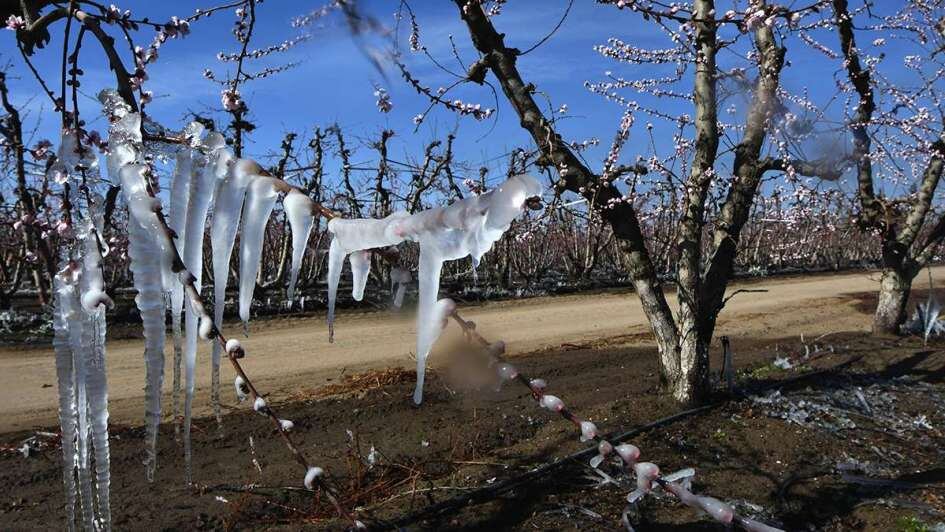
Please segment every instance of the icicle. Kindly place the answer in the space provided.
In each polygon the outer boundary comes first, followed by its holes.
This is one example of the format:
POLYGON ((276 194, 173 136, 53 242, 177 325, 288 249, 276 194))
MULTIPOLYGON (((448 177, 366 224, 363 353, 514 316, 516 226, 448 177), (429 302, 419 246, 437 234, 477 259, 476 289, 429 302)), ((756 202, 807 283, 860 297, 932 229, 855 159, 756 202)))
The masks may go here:
MULTIPOLYGON (((216 161, 215 152, 225 145, 222 135, 216 132, 210 132, 201 148, 210 152, 205 155, 195 151, 198 155, 191 157, 191 173, 188 197, 188 207, 185 219, 185 231, 182 258, 187 271, 179 275, 190 275, 198 295, 202 287, 203 244, 206 220, 217 178, 214 166, 216 161)), ((197 308, 193 301, 187 300, 185 326, 186 339, 184 365, 185 369, 185 392, 183 434, 185 463, 185 479, 189 485, 192 479, 191 472, 192 455, 191 440, 192 406, 195 389, 195 372, 199 323, 206 312, 202 308, 197 308)))
POLYGON ((283 205, 292 233, 292 262, 289 283, 287 289, 287 297, 291 305, 302 261, 314 220, 314 202, 307 196, 294 188, 284 198, 283 205))
POLYGON ((349 256, 349 262, 351 267, 353 280, 352 295, 353 299, 357 301, 362 301, 371 265, 371 252, 360 250, 351 253, 349 256))
POLYGON ((164 374, 165 313, 164 282, 166 275, 161 243, 155 237, 160 233, 155 212, 161 203, 149 196, 143 167, 132 165, 138 157, 137 146, 140 142, 140 114, 130 112, 110 125, 107 166, 113 182, 120 182, 123 195, 129 208, 128 234, 129 238, 128 252, 134 285, 137 292, 135 303, 141 315, 145 345, 144 355, 146 370, 145 399, 146 453, 145 468, 148 481, 153 481, 157 458, 156 445, 162 409, 161 402, 164 374))
POLYGON ((141 315, 145 342, 146 387, 145 419, 146 425, 146 477, 152 482, 156 465, 156 444, 161 415, 161 398, 164 374, 165 316, 161 263, 161 248, 155 239, 155 233, 148 230, 149 217, 153 215, 153 204, 145 189, 145 183, 139 168, 130 167, 121 173, 122 190, 132 216, 128 223, 130 267, 137 293, 135 301, 141 315))
MULTIPOLYGON (((245 159, 238 159, 232 164, 219 182, 215 194, 211 232, 211 242, 214 292, 214 319, 217 326, 222 328, 222 324, 232 251, 239 226, 240 218, 246 187, 260 168, 255 162, 245 159)), ((221 347, 218 342, 213 345, 211 365, 211 401, 218 424, 222 431, 222 414, 220 410, 220 369, 221 347)))
POLYGON ((105 293, 102 272, 99 234, 101 229, 100 217, 93 228, 89 229, 84 239, 83 271, 80 283, 83 293, 81 301, 86 314, 86 325, 82 333, 85 370, 85 380, 95 461, 96 529, 109 530, 111 522, 109 497, 110 485, 110 454, 108 436, 107 384, 105 362, 105 308, 113 306, 111 300, 105 293))
MULTIPOLYGON (((82 513, 83 529, 93 530, 94 518, 92 480, 90 472, 89 445, 90 428, 88 418, 88 405, 85 355, 88 351, 90 335, 86 334, 86 317, 80 303, 76 287, 70 287, 70 292, 63 299, 66 319, 69 331, 69 341, 73 357, 73 361, 76 401, 76 421, 77 427, 76 452, 77 474, 82 513)), ((72 262, 71 267, 74 271, 81 271, 81 266, 72 262)))
POLYGON ((242 213, 242 232, 240 242, 240 276, 239 299, 239 315, 245 326, 249 321, 251 304, 256 283, 256 279, 261 258, 266 225, 278 195, 274 187, 276 179, 266 176, 256 176, 248 186, 242 213))
POLYGON ((328 229, 334 236, 330 245, 328 263, 328 313, 327 318, 329 330, 329 341, 333 342, 336 297, 344 259, 348 254, 355 251, 386 247, 403 241, 404 237, 394 234, 393 222, 409 216, 406 212, 398 212, 380 220, 365 219, 349 220, 336 218, 329 220, 328 229))
POLYGON ((354 220, 332 219, 327 226, 334 237, 330 246, 328 279, 329 289, 329 338, 333 338, 335 300, 344 257, 356 251, 363 251, 395 245, 405 240, 420 242, 417 357, 418 361, 418 384, 413 398, 418 405, 422 399, 423 370, 426 358, 439 330, 433 311, 438 295, 439 280, 443 262, 471 256, 474 266, 508 228, 512 221, 520 212, 528 198, 540 195, 542 188, 536 179, 527 175, 518 175, 486 193, 461 200, 444 207, 432 209, 411 215, 401 212, 392 214, 381 220, 362 219, 354 220))
MULTIPOLYGON (((427 358, 432 347, 445 327, 450 314, 455 311, 456 305, 451 299, 442 299, 425 308, 423 301, 418 315, 417 334, 417 380, 413 397, 415 404, 421 404, 423 396, 423 388, 427 358)), ((420 268, 423 269, 423 263, 420 268)))
POLYGON ((53 344, 55 353, 59 399, 59 416, 62 435, 61 439, 63 478, 66 499, 65 506, 68 530, 74 530, 76 498, 76 488, 75 473, 77 465, 76 428, 76 419, 77 413, 75 391, 73 380, 74 371, 72 347, 70 343, 70 333, 67 314, 71 311, 67 298, 74 298, 74 286, 67 285, 69 274, 76 269, 67 264, 64 272, 56 275, 54 279, 55 299, 55 307, 53 311, 53 327, 54 333, 53 344))
POLYGON ((393 300, 393 306, 399 309, 402 305, 407 286, 412 281, 412 277, 409 271, 402 268, 396 267, 391 270, 390 276, 391 282, 391 292, 393 300))
MULTIPOLYGON (((183 149, 178 152, 176 159, 176 165, 170 188, 170 202, 167 223, 169 227, 175 234, 176 238, 173 243, 179 255, 183 256, 186 234, 186 217, 189 204, 190 184, 192 164, 192 155, 190 149, 183 149)), ((183 287, 177 278, 172 275, 164 280, 164 285, 170 293, 173 343, 174 349, 173 378, 173 415, 175 426, 175 434, 180 437, 180 419, 181 365, 183 358, 183 347, 181 329, 184 296, 183 287)), ((169 268, 164 271, 169 272, 169 268)))

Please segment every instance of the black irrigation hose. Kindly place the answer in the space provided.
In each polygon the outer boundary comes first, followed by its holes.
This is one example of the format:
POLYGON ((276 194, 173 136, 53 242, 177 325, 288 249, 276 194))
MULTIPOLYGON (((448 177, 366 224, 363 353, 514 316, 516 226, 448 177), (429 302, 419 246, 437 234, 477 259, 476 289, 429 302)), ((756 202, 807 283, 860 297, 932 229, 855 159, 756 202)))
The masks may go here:
MULTIPOLYGON (((597 454, 598 449, 596 445, 567 456, 555 462, 549 463, 517 476, 444 500, 402 517, 394 521, 381 521, 371 524, 371 530, 397 530, 419 521, 437 517, 448 512, 458 510, 467 505, 485 502, 522 485, 529 483, 576 461, 580 461, 597 454)), ((746 394, 739 394, 730 398, 717 401, 703 406, 685 410, 635 428, 607 439, 615 444, 656 428, 664 426, 684 418, 713 409, 737 399, 745 398, 746 394)), ((802 374, 791 378, 775 382, 760 388, 757 392, 779 387, 812 377, 840 370, 862 359, 862 354, 835 366, 802 374)))

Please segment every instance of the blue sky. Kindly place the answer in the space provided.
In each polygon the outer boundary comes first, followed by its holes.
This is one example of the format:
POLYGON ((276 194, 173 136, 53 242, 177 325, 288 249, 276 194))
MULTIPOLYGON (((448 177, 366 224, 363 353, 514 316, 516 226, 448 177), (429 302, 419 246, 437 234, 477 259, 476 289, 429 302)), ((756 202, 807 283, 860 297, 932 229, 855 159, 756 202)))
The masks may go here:
MULTIPOLYGON (((362 144, 387 127, 398 132, 390 147, 392 159, 420 159, 424 144, 457 128, 456 157, 474 166, 491 165, 497 180, 504 160, 500 157, 514 147, 533 145, 500 93, 497 103, 488 87, 469 85, 450 94, 500 110, 494 119, 480 122, 437 109, 415 133, 412 118, 428 104, 391 69, 384 78, 374 67, 336 18, 314 29, 314 38, 271 61, 249 67, 256 71, 268 65, 299 61, 299 67, 251 84, 243 91, 258 129, 250 136, 247 154, 263 159, 277 150, 284 131, 300 132, 305 139, 313 127, 340 123, 355 148, 354 162, 372 161, 374 153, 362 144), (395 107, 389 114, 378 113, 373 93, 375 83, 389 90, 395 107)), ((592 47, 613 36, 643 47, 669 47, 667 37, 632 13, 577 0, 562 28, 544 45, 518 60, 525 80, 533 82, 555 110, 563 103, 569 107, 558 128, 569 141, 598 136, 602 146, 587 153, 593 167, 598 168, 619 122, 622 108, 585 89, 582 82, 603 80, 606 70, 629 78, 635 73, 625 66, 600 56, 592 47)), ((209 67, 222 74, 225 66, 215 59, 217 53, 237 50, 230 28, 235 18, 230 10, 192 24, 191 36, 166 42, 157 63, 149 67, 150 79, 146 85, 156 96, 148 111, 168 128, 182 128, 187 111, 206 112, 220 107, 219 86, 203 78, 202 71, 209 67)), ((450 51, 448 36, 452 34, 466 65, 477 57, 453 2, 438 0, 414 0, 411 4, 421 25, 421 39, 432 55, 450 69, 460 70, 450 51)), ((494 24, 507 35, 507 44, 524 50, 545 36, 560 19, 568 2, 561 0, 516 0, 508 3, 494 24)), ((794 93, 808 88, 824 102, 834 94, 838 63, 826 59, 794 40, 788 55, 790 62, 784 72, 784 86, 794 93)), ((10 81, 16 102, 26 107, 33 122, 43 115, 38 135, 56 141, 57 120, 35 82, 24 69, 10 34, 1 34, 0 53, 19 77, 10 81)), ((297 34, 289 20, 322 4, 309 1, 269 0, 257 7, 259 19, 253 47, 273 45, 297 34)), ((92 96, 113 82, 94 41, 88 40, 83 48, 83 113, 94 129, 105 129, 92 96)), ((137 1, 118 4, 138 16, 157 20, 190 15, 195 7, 214 4, 187 0, 137 1)), ((429 87, 447 86, 453 79, 423 57, 406 51, 406 32, 401 32, 401 45, 414 74, 429 87)), ((33 56, 39 70, 54 80, 58 78, 62 28, 57 26, 51 46, 33 56)), ((624 153, 624 160, 648 153, 644 116, 637 116, 637 125, 624 153)), ((365 9, 383 23, 393 28, 397 1, 362 1, 365 9)), ((650 101, 670 113, 691 112, 690 104, 676 100, 650 101)), ((147 45, 153 32, 144 29, 135 36, 139 44, 147 45)), ((823 43, 836 49, 835 36, 823 33, 823 43)), ((658 135, 663 148, 671 144, 667 135, 658 135)), ((734 64, 738 57, 721 57, 720 62, 734 64)), ((688 82, 676 88, 689 92, 688 82)), ((651 76, 658 70, 636 71, 651 76)))

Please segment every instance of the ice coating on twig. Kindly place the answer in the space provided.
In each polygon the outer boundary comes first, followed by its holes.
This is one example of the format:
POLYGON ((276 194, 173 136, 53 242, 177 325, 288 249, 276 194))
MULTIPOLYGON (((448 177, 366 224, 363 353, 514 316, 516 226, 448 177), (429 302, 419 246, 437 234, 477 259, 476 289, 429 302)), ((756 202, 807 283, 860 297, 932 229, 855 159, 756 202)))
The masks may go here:
POLYGON ((426 360, 432 347, 441 334, 446 325, 448 318, 456 309, 455 303, 450 299, 441 299, 433 304, 431 309, 420 313, 427 318, 418 321, 417 342, 417 380, 413 398, 415 404, 421 404, 426 365, 426 360))
POLYGON ((734 510, 727 504, 712 497, 704 496, 697 496, 697 506, 703 511, 715 520, 724 524, 730 524, 734 516, 734 510))
POLYGON ((291 431, 294 427, 294 423, 290 420, 284 419, 280 419, 279 422, 281 430, 286 431, 291 431))
POLYGON ((289 283, 287 289, 287 297, 290 303, 293 299, 299 272, 301 268, 302 262, 314 220, 314 202, 302 192, 293 188, 283 199, 283 205, 292 233, 292 260, 289 283))
POLYGON ((265 228, 278 195, 274 186, 276 179, 266 176, 256 176, 248 185, 242 212, 242 231, 240 241, 240 275, 239 298, 239 315, 244 324, 248 323, 255 284, 261 258, 265 228))
POLYGON ((501 363, 496 366, 496 371, 500 379, 504 381, 511 380, 517 377, 518 373, 516 369, 513 365, 506 363, 501 363))
POLYGON ((677 497, 677 498, 681 503, 691 507, 698 508, 698 497, 693 494, 686 488, 675 482, 667 482, 664 486, 665 489, 677 497))
POLYGON ((333 237, 329 253, 328 283, 329 287, 329 338, 333 338, 335 301, 344 257, 352 252, 390 246, 409 239, 420 243, 418 311, 417 320, 417 368, 418 380, 413 399, 418 405, 422 400, 422 385, 426 359, 435 339, 431 336, 434 330, 439 335, 438 319, 434 314, 443 262, 471 256, 474 266, 508 228, 514 218, 519 215, 527 199, 541 194, 541 184, 529 175, 518 175, 511 178, 497 187, 481 195, 469 197, 446 206, 423 211, 415 214, 395 213, 381 220, 363 219, 352 220, 332 219, 327 226, 333 237))
MULTIPOLYGON (((255 162, 245 159, 239 159, 227 165, 227 170, 217 184, 210 232, 214 293, 214 320, 217 326, 221 328, 225 308, 226 290, 228 283, 230 262, 239 224, 246 187, 258 170, 258 166, 255 162)), ((222 427, 222 414, 219 409, 220 370, 221 348, 219 343, 214 343, 211 359, 211 400, 218 423, 218 427, 222 427)))
POLYGON ((773 527, 761 522, 752 519, 741 517, 736 517, 735 519, 742 528, 748 532, 784 532, 783 530, 773 527))

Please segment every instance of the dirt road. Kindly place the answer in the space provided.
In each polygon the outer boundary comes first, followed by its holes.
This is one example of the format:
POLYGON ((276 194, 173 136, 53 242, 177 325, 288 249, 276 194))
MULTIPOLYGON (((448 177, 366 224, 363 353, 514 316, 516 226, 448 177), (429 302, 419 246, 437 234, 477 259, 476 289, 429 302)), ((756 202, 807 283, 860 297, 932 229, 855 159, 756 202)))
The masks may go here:
MULTIPOLYGON (((335 342, 329 345, 324 317, 272 319, 251 324, 249 338, 241 339, 248 354, 244 366, 259 388, 279 399, 302 386, 315 387, 345 372, 397 365, 411 366, 415 338, 412 312, 341 313, 337 321, 335 342)), ((716 332, 732 337, 736 347, 739 336, 781 337, 869 329, 869 316, 856 308, 857 302, 850 294, 874 291, 878 286, 878 273, 856 273, 772 279, 736 284, 730 291, 745 288, 768 291, 737 294, 724 309, 716 332)), ((476 322, 486 338, 504 340, 512 354, 568 343, 578 343, 621 336, 623 342, 646 344, 649 340, 645 319, 637 296, 627 293, 594 293, 460 306, 463 316, 476 322)), ((27 349, 5 348, 0 351, 0 433, 57 424, 54 358, 51 349, 27 349)), ((108 342, 107 353, 111 419, 113 423, 140 424, 143 411, 144 370, 142 341, 122 340, 108 342)), ((208 413, 209 344, 202 344, 198 356, 196 415, 208 413)), ((165 390, 170 390, 172 350, 168 341, 165 390)), ((225 364, 221 378, 228 390, 234 372, 225 364)), ((945 266, 932 270, 937 283, 945 280, 945 266)), ((237 323, 226 328, 231 334, 240 329, 237 323)), ((430 363, 437 365, 436 353, 432 354, 430 363)))

